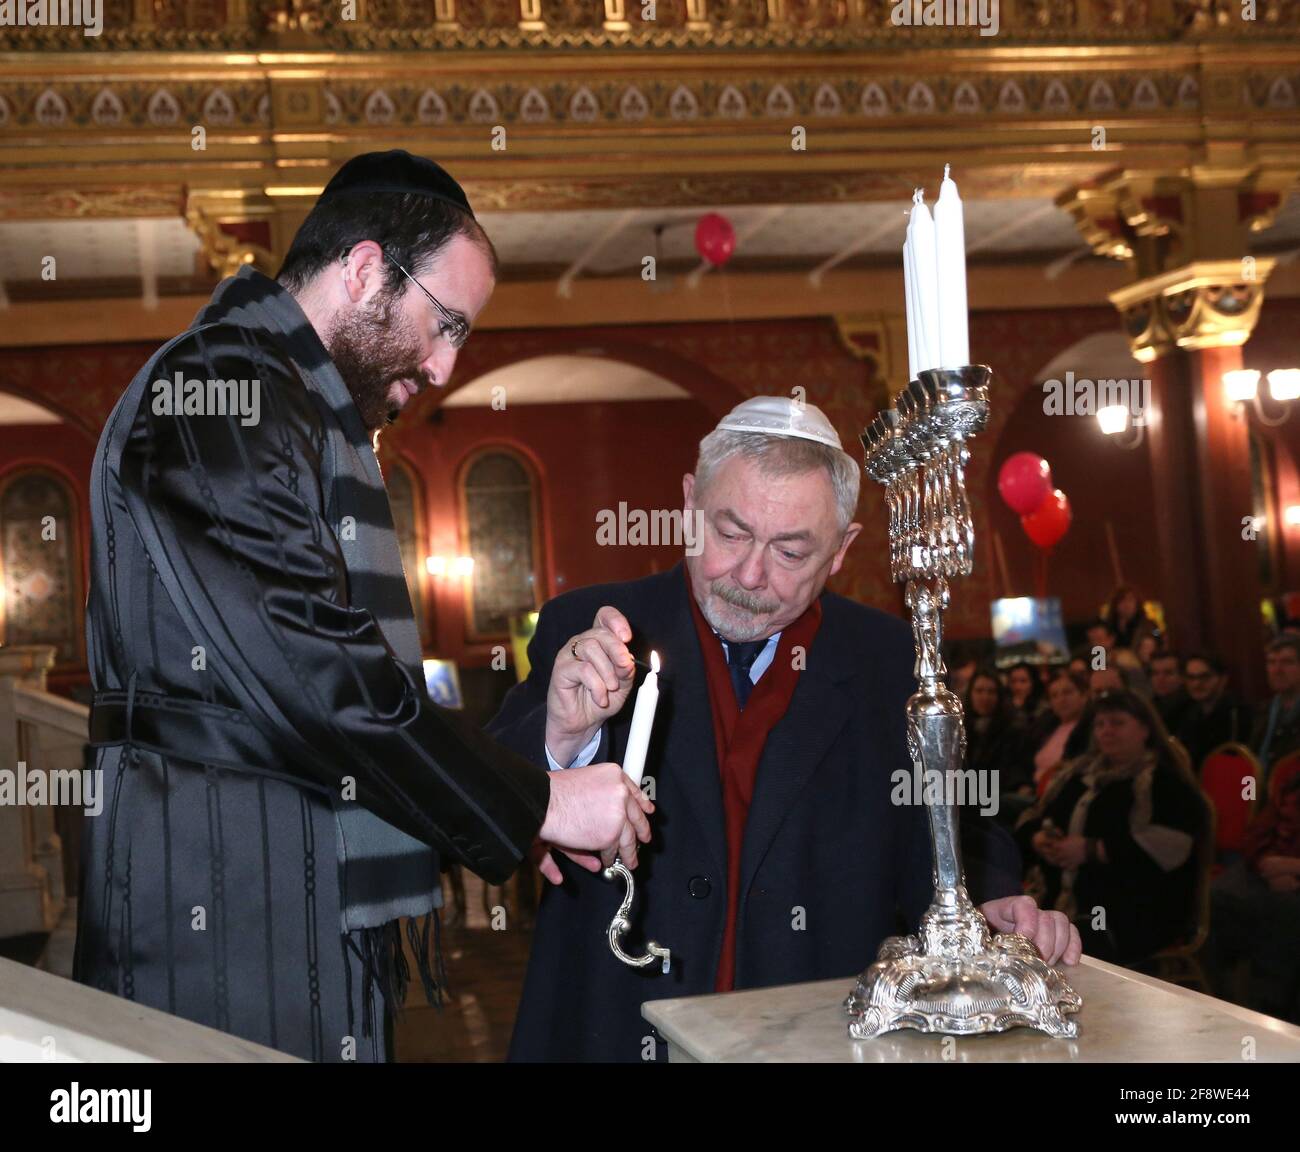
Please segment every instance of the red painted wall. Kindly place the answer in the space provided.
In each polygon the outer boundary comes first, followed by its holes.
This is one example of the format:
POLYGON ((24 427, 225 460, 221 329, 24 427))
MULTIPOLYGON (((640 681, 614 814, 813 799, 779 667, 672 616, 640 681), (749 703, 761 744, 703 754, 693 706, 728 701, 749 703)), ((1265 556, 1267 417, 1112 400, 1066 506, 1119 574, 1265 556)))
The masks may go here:
MULTIPOLYGON (((401 454, 422 478, 431 551, 462 552, 455 479, 467 456, 483 443, 512 443, 527 456, 541 480, 542 578, 546 594, 581 585, 633 577, 675 563, 679 549, 609 549, 595 545, 595 513, 625 498, 631 507, 676 507, 681 473, 691 467, 698 438, 742 397, 804 387, 809 402, 823 407, 856 457, 856 437, 874 413, 868 368, 844 349, 829 318, 800 320, 489 332, 476 336, 461 356, 454 385, 467 383, 488 370, 540 355, 584 352, 649 367, 692 393, 693 401, 487 409, 444 409, 435 425, 436 395, 424 396, 385 437, 383 452, 401 454)), ((1118 325, 1112 308, 1099 308, 981 312, 972 317, 972 355, 996 368, 991 425, 975 446, 969 481, 976 512, 977 570, 955 591, 946 629, 950 638, 988 635, 988 602, 1002 591, 992 561, 992 527, 1001 531, 1016 592, 1032 587, 1032 558, 1016 521, 995 496, 995 463, 1011 451, 1027 447, 1047 455, 1075 507, 1075 525, 1050 566, 1050 588, 1064 598, 1068 619, 1090 616, 1113 582, 1102 523, 1114 523, 1126 576, 1159 597, 1153 542, 1145 535, 1152 516, 1144 450, 1126 453, 1101 443, 1094 420, 1042 420, 1040 396, 1026 396, 1037 370, 1080 338, 1118 325)), ((113 403, 153 347, 135 344, 0 351, 0 387, 48 404, 84 431, 0 429, 0 471, 21 453, 60 461, 78 476, 83 510, 94 440, 113 403)), ((887 576, 884 503, 876 485, 865 477, 858 517, 865 527, 832 587, 861 601, 899 610, 898 592, 887 576)), ((1265 368, 1300 365, 1300 300, 1266 300, 1256 332, 1244 350, 1247 365, 1265 368)), ((462 596, 446 587, 437 594, 432 647, 468 664, 485 659, 486 648, 465 644, 462 596)), ((1300 502, 1300 415, 1268 435, 1277 449, 1280 503, 1300 502)), ((1288 528, 1282 541, 1280 587, 1300 587, 1300 528, 1288 528)))
MULTIPOLYGON (((458 491, 461 472, 473 454, 486 446, 501 446, 515 450, 529 462, 538 484, 541 537, 539 592, 542 600, 568 589, 603 582, 633 579, 669 568, 682 556, 681 546, 608 547, 597 544, 597 514, 603 509, 617 510, 621 500, 631 509, 671 509, 681 507, 681 476, 693 467, 698 441, 716 422, 701 405, 691 400, 570 405, 530 405, 498 411, 487 408, 443 408, 435 420, 408 426, 381 449, 381 461, 393 451, 421 475, 430 554, 456 555, 465 552, 458 491)), ((438 580, 425 573, 422 577, 426 601, 436 606, 430 638, 432 653, 470 666, 488 663, 492 645, 467 639, 463 585, 455 580, 438 580)))

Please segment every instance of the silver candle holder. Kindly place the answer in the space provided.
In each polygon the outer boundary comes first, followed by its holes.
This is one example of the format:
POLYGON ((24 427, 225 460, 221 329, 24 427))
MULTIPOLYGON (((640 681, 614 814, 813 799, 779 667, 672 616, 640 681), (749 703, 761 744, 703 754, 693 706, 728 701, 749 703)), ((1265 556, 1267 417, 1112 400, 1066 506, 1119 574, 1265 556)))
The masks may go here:
POLYGON ((959 369, 922 371, 861 435, 867 473, 885 487, 889 524, 891 576, 905 586, 915 642, 918 690, 907 702, 907 741, 912 760, 923 781, 943 781, 937 802, 928 786, 922 791, 929 814, 935 894, 916 935, 887 938, 845 1002, 851 1037, 864 1040, 898 1028, 957 1035, 988 1033, 1025 1025, 1065 1039, 1077 1035, 1077 1023, 1065 1016, 1081 1009, 1082 999, 1057 971, 1046 964, 1030 940, 1020 934, 994 934, 966 891, 952 786, 965 758, 965 734, 960 700, 946 685, 941 655, 942 613, 949 603, 948 579, 972 572, 974 531, 965 485, 969 440, 987 425, 990 368, 976 364, 959 369))
POLYGON ((631 927, 630 911, 635 893, 633 874, 620 859, 616 859, 613 865, 605 869, 602 874, 606 880, 622 879, 625 884, 625 895, 607 931, 609 945, 615 957, 626 965, 637 968, 646 968, 656 963, 660 964, 662 974, 669 974, 671 955, 669 949, 661 946, 652 940, 647 941, 647 951, 639 956, 629 955, 622 947, 622 937, 631 927))

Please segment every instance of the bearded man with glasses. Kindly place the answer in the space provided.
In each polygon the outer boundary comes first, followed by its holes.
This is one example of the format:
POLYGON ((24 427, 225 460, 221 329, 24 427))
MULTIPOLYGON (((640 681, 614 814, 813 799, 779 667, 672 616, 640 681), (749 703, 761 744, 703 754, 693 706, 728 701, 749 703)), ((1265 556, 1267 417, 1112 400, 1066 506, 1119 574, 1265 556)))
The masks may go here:
POLYGON ((461 187, 434 162, 397 151, 359 156, 341 167, 301 226, 275 281, 248 267, 221 283, 192 326, 153 354, 118 402, 101 436, 92 471, 92 579, 86 629, 92 683, 91 740, 110 802, 85 820, 75 979, 110 992, 311 1060, 379 1061, 390 1054, 390 1012, 402 1004, 408 973, 399 924, 403 923, 425 994, 436 1000, 446 980, 438 949, 439 857, 454 860, 499 884, 534 850, 548 879, 561 877, 548 843, 591 870, 618 854, 633 867, 652 806, 613 763, 552 777, 431 702, 424 687, 421 647, 374 443, 377 432, 425 387, 443 387, 495 283, 497 258, 461 187), (211 404, 232 382, 257 398, 250 417, 211 404))

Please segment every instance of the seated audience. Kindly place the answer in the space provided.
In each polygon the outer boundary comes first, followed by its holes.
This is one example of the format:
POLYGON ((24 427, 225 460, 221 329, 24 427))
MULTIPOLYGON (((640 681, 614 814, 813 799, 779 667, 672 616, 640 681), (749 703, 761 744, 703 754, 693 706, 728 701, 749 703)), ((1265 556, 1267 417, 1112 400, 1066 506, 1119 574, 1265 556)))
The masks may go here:
POLYGON ((1289 778, 1275 802, 1269 801, 1256 815, 1246 832, 1242 855, 1213 880, 1210 935, 1202 956, 1216 995, 1231 995, 1231 968, 1239 959, 1248 961, 1247 1005, 1255 1010, 1300 1024, 1300 773, 1289 778))
POLYGON ((1209 835, 1208 807, 1186 764, 1173 748, 1155 712, 1132 691, 1113 691, 1094 701, 1093 749, 1060 767, 1043 797, 1020 819, 1015 832, 1029 866, 1025 890, 1037 895, 1041 905, 1065 912, 1080 930, 1086 954, 1131 966, 1191 934, 1196 919, 1197 844, 1209 835))

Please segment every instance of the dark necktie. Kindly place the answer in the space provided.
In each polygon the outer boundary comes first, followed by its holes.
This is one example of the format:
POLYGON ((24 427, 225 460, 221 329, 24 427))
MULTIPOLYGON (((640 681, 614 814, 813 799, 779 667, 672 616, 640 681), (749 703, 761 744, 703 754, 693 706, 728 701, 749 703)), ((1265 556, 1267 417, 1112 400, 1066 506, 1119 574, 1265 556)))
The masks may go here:
POLYGON ((764 639, 750 642, 727 642, 728 665, 739 708, 744 709, 753 686, 750 676, 751 667, 768 641, 764 639))

